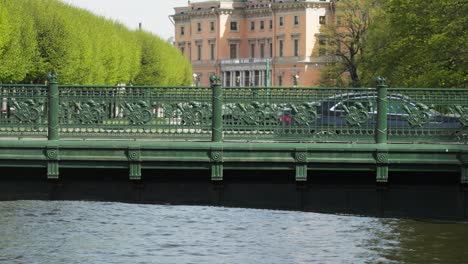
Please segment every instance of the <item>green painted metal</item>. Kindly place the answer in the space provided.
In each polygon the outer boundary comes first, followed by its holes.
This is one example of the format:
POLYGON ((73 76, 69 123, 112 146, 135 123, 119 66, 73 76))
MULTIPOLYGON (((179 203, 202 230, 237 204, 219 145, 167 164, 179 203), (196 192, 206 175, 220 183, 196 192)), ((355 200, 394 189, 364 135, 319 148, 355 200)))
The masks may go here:
POLYGON ((376 139, 376 143, 383 144, 387 143, 387 118, 388 110, 387 91, 387 87, 385 83, 386 80, 382 77, 378 77, 377 96, 377 110, 378 116, 377 116, 376 139))
POLYGON ((48 87, 48 110, 49 108, 48 117, 48 140, 58 140, 59 138, 59 97, 58 78, 53 72, 48 75, 49 86, 48 87))
POLYGON ((105 138, 208 141, 213 140, 276 141, 383 143, 387 141, 391 143, 397 142, 468 143, 468 89, 414 89, 386 88, 383 83, 376 88, 352 88, 256 87, 232 87, 221 89, 219 82, 211 88, 201 87, 79 86, 58 85, 52 80, 48 87, 39 85, 0 85, 0 136, 17 137, 44 136, 48 134, 51 140, 61 138, 105 138), (55 96, 58 88, 59 97, 55 96))
POLYGON ((296 148, 295 151, 294 155, 295 163, 295 173, 296 181, 299 182, 303 182, 307 181, 308 171, 308 166, 307 164, 308 160, 308 156, 307 149, 305 148, 296 148))
POLYGON ((43 137, 47 136, 48 111, 47 104, 47 97, 48 95, 47 86, 43 85, 27 85, 5 84, 0 84, 0 136, 21 138, 24 137, 43 137))
POLYGON ((215 76, 211 76, 210 79, 211 83, 212 95, 212 139, 213 142, 223 142, 223 90, 220 81, 220 79, 215 76))
MULTIPOLYGON (((206 170, 208 175, 211 169, 211 176, 214 181, 223 180, 223 170, 289 170, 296 174, 296 181, 305 181, 313 176, 315 170, 331 170, 341 174, 350 171, 375 171, 380 175, 389 175, 381 170, 396 171, 425 171, 460 172, 465 183, 467 167, 462 158, 468 155, 467 145, 457 144, 389 144, 385 146, 381 144, 304 143, 278 143, 224 142, 220 143, 208 142, 116 141, 87 141, 65 140, 56 141, 40 140, 0 140, 0 167, 40 167, 47 168, 49 178, 58 178, 60 168, 113 168, 128 169, 130 179, 137 180, 144 176, 144 169, 185 170, 206 170)), ((378 181, 385 182, 384 178, 378 177, 378 181)))
MULTIPOLYGON (((388 96, 386 81, 382 76, 377 79, 377 124, 375 132, 376 142, 378 144, 387 144, 388 138, 387 139, 388 130, 387 126, 388 126, 388 96)), ((377 152, 375 158, 376 156, 376 181, 380 183, 387 183, 388 181, 389 168, 388 167, 388 153, 384 152, 377 152)))
POLYGON ((52 145, 47 148, 45 152, 46 153, 47 165, 47 178, 50 180, 55 180, 59 179, 59 148, 56 146, 52 145))
POLYGON ((387 182, 390 171, 461 171, 461 183, 468 183, 468 89, 417 89, 387 88, 382 78, 376 88, 222 87, 218 78, 211 77, 212 87, 71 86, 58 84, 55 76, 50 75, 49 85, 0 85, 0 162, 0 166, 26 166, 47 168, 48 179, 59 179, 60 168, 75 168, 84 167, 128 169, 130 180, 141 180, 143 169, 169 169, 210 170, 212 181, 223 181, 225 170, 293 170, 298 182, 306 182, 314 170, 327 170, 346 171, 354 170, 375 171, 377 182, 387 182), (41 137, 45 140, 30 141, 28 137, 41 137))

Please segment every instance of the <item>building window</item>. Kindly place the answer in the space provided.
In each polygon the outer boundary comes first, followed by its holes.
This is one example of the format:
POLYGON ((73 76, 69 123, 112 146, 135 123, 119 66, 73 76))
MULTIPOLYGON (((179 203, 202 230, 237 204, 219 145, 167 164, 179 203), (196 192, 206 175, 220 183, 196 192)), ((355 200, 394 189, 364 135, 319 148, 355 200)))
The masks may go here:
POLYGON ((279 26, 282 27, 284 26, 284 17, 279 17, 279 26))
POLYGON ((201 61, 202 55, 202 45, 197 45, 197 60, 200 61, 201 61))
POLYGON ((295 57, 299 56, 299 41, 298 39, 294 39, 294 48, 293 52, 294 56, 297 56, 295 57))
POLYGON ((262 21, 264 20, 260 21, 260 30, 264 30, 264 21, 262 21))
POLYGON ((282 86, 283 84, 283 79, 281 75, 279 75, 278 78, 278 86, 282 86))
POLYGON ((271 41, 269 44, 269 48, 270 56, 268 57, 272 58, 273 56, 273 44, 271 41))
POLYGON ((250 24, 250 30, 253 31, 255 30, 255 21, 251 21, 250 24))
POLYGON ((251 58, 255 58, 255 45, 253 42, 250 46, 250 56, 251 58))
POLYGON ((295 26, 299 25, 299 17, 298 16, 294 16, 294 24, 295 26))
POLYGON ((238 22, 234 21, 235 22, 231 22, 230 25, 230 30, 233 31, 238 31, 238 22))
POLYGON ((184 46, 180 46, 179 48, 181 53, 184 54, 185 48, 184 46))
POLYGON ((210 24, 210 30, 211 32, 215 31, 215 22, 211 21, 210 24))
POLYGON ((319 24, 324 25, 326 24, 326 16, 319 16, 319 24))
POLYGON ((210 44, 210 59, 213 60, 215 59, 215 44, 211 43, 213 44, 210 44))
POLYGON ((197 32, 201 32, 202 31, 202 27, 200 22, 198 23, 197 24, 197 32))
POLYGON ((264 53, 265 48, 265 44, 263 43, 261 43, 260 46, 260 58, 264 58, 264 55, 265 51, 264 53))
POLYGON ((236 59, 237 57, 237 44, 230 44, 230 59, 236 59))
POLYGON ((181 26, 180 29, 180 35, 185 35, 185 30, 184 26, 181 26))
POLYGON ((269 29, 272 30, 273 28, 273 20, 269 20, 269 29))
POLYGON ((283 57, 284 40, 283 42, 283 40, 279 40, 279 57, 283 57))

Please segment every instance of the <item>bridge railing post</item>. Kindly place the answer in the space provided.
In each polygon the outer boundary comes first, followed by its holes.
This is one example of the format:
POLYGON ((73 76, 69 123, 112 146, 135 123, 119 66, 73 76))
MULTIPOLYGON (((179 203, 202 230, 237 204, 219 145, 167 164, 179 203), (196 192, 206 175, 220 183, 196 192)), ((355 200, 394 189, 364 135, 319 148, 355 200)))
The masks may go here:
POLYGON ((212 91, 212 142, 222 142, 223 140, 223 93, 221 83, 219 78, 215 76, 211 76, 210 79, 212 91))
POLYGON ((53 73, 49 73, 48 76, 48 140, 59 140, 59 97, 58 80, 57 75, 53 73))
POLYGON ((388 112, 388 100, 387 96, 388 92, 387 89, 386 80, 382 77, 378 77, 377 80, 377 124, 375 134, 376 137, 375 140, 377 144, 387 144, 388 134, 387 114, 388 112))
POLYGON ((387 89, 386 80, 381 77, 377 77, 377 125, 375 129, 375 142, 379 145, 378 150, 375 154, 376 164, 376 178, 377 182, 382 183, 388 182, 389 166, 388 168, 389 159, 389 155, 388 151, 384 145, 387 144, 388 136, 388 123, 387 119, 388 109, 388 93, 387 89))

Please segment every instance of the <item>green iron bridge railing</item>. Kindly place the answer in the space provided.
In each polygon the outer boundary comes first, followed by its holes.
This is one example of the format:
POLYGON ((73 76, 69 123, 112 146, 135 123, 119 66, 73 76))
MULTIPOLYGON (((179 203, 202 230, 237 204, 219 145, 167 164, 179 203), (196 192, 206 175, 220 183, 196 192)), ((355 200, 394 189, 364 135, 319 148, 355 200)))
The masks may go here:
POLYGON ((242 87, 222 88, 216 80, 211 87, 150 87, 128 86, 81 86, 59 85, 55 78, 51 78, 48 85, 22 85, 0 84, 0 137, 47 137, 51 140, 70 138, 113 138, 167 140, 220 141, 230 140, 253 141, 336 142, 388 143, 443 143, 464 144, 468 143, 468 89, 455 89, 389 88, 382 82, 375 88, 362 88, 242 87))
POLYGON ((377 182, 387 182, 389 170, 400 171, 460 171, 462 184, 468 184, 468 89, 428 89, 388 88, 382 78, 374 88, 239 87, 223 88, 217 78, 213 77, 211 87, 82 86, 59 85, 56 77, 51 75, 48 85, 22 85, 0 84, 0 166, 31 166, 46 167, 48 179, 59 179, 59 166, 67 168, 93 167, 100 168, 128 168, 130 180, 141 180, 142 169, 210 169, 212 181, 222 181, 224 169, 295 170, 298 183, 306 181, 310 169, 334 170, 375 170, 377 182))

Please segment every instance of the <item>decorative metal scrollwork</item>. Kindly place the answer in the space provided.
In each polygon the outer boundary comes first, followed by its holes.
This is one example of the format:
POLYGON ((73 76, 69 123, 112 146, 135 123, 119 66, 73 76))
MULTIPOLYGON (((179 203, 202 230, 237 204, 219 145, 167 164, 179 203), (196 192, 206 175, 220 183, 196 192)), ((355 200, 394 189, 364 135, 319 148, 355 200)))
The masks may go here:
POLYGON ((315 122, 319 116, 317 113, 317 107, 315 104, 311 103, 304 103, 304 104, 297 106, 293 104, 289 105, 292 111, 292 116, 293 124, 299 126, 309 126, 310 124, 315 122))
POLYGON ((188 126, 201 125, 199 124, 205 125, 209 124, 211 119, 211 111, 210 107, 207 103, 203 104, 198 102, 191 102, 189 103, 181 103, 177 104, 177 108, 181 114, 182 124, 188 126))
POLYGON ((105 116, 105 105, 101 103, 98 103, 92 100, 89 100, 83 103, 75 103, 75 104, 77 111, 77 117, 81 125, 82 124, 97 124, 102 122, 105 116))
POLYGON ((143 101, 139 101, 139 102, 130 103, 126 102, 122 106, 124 110, 124 116, 127 117, 130 122, 131 125, 143 125, 147 124, 152 120, 152 116, 151 107, 147 102, 143 101))
POLYGON ((421 127, 430 121, 431 116, 429 107, 420 103, 419 103, 414 106, 412 105, 404 105, 403 107, 408 114, 409 114, 408 119, 408 123, 413 127, 421 127))
POLYGON ((173 118, 177 116, 177 108, 178 110, 177 104, 164 104, 162 105, 163 113, 165 118, 173 118))
POLYGON ((277 124, 277 113, 275 105, 267 104, 263 104, 258 102, 254 102, 249 104, 238 103, 226 106, 225 116, 230 117, 228 121, 235 123, 236 125, 247 126, 257 126, 266 125, 277 124))
POLYGON ((324 138, 336 136, 338 134, 334 131, 330 130, 320 130, 313 133, 314 136, 319 138, 323 137, 324 138))
POLYGON ((360 127, 369 120, 369 114, 367 110, 362 103, 357 102, 353 104, 355 105, 349 106, 349 107, 343 104, 343 108, 347 115, 345 116, 345 120, 348 125, 360 127))
POLYGON ((27 99, 29 100, 19 101, 13 101, 13 108, 11 109, 14 116, 18 119, 20 123, 24 123, 28 124, 37 123, 39 120, 41 115, 41 111, 39 110, 42 106, 42 103, 38 103, 36 102, 32 99, 27 99))
POLYGON ((468 127, 468 107, 465 107, 458 105, 450 109, 454 114, 458 114, 459 116, 459 120, 463 127, 468 127))

